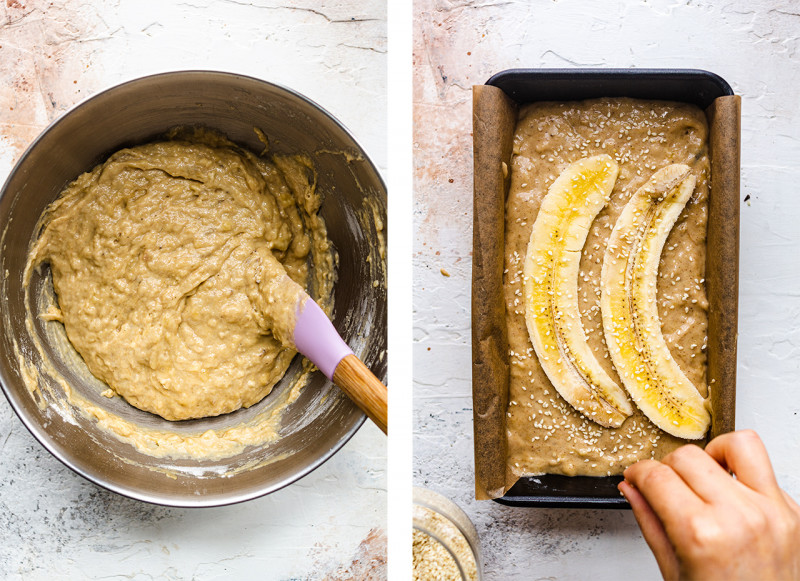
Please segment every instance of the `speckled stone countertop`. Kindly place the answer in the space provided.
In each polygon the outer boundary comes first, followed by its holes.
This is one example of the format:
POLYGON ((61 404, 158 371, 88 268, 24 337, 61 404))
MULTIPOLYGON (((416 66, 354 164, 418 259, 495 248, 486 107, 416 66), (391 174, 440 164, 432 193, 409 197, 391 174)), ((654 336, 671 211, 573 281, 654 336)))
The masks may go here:
POLYGON ((583 579, 619 579, 621 569, 628 579, 659 579, 658 569, 629 511, 605 510, 515 509, 473 499, 470 320, 472 190, 471 85, 484 83, 493 74, 507 68, 634 67, 707 69, 724 77, 742 98, 742 185, 737 428, 756 428, 768 446, 781 486, 800 499, 800 401, 796 387, 800 373, 800 269, 796 253, 800 243, 800 199, 795 192, 800 176, 800 116, 796 96, 800 90, 800 6, 789 0, 646 0, 623 2, 535 0, 531 2, 415 0, 414 53, 415 176, 414 317, 414 482, 449 496, 467 511, 478 529, 483 547, 486 577, 490 580, 583 579))
MULTIPOLYGON (((4 399, 0 397, 0 575, 3 579, 210 580, 386 579, 386 440, 376 427, 367 423, 337 455, 307 477, 272 495, 235 506, 189 510, 152 506, 115 495, 81 478, 62 465, 33 439, 4 399)), ((382 171, 386 171, 386 3, 382 0, 193 0, 186 2, 151 0, 69 0, 63 3, 40 0, 6 0, 0 4, 0 182, 4 181, 14 162, 47 124, 73 104, 108 86, 142 75, 178 69, 216 69, 250 75, 291 87, 319 103, 347 126, 382 171)))

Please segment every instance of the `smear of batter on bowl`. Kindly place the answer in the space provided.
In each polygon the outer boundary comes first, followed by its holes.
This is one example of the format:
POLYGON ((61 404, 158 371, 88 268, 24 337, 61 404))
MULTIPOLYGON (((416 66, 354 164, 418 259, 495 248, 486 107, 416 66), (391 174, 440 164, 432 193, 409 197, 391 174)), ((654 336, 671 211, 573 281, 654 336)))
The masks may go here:
POLYGON ((59 307, 47 311, 48 318, 63 322, 67 336, 94 375, 136 407, 174 421, 213 416, 252 406, 265 397, 283 376, 295 354, 293 339, 275 329, 291 328, 298 297, 294 285, 281 284, 287 276, 311 293, 325 309, 331 302, 334 258, 323 220, 318 215, 321 200, 316 191, 316 178, 311 161, 306 155, 258 157, 217 134, 203 129, 174 130, 167 140, 120 150, 104 163, 77 178, 43 214, 40 234, 31 250, 25 276, 28 284, 34 267, 49 262, 59 307))

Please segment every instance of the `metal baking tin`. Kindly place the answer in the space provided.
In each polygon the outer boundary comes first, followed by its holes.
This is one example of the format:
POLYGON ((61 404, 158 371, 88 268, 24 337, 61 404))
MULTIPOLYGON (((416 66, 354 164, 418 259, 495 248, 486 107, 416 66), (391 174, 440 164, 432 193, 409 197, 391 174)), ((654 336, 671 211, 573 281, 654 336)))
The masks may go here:
MULTIPOLYGON (((705 110, 718 97, 734 95, 732 88, 724 79, 713 73, 701 70, 673 69, 509 69, 496 74, 485 83, 501 89, 519 104, 541 101, 572 101, 605 97, 624 97, 673 101, 691 103, 705 110)), ((599 477, 547 475, 523 477, 503 496, 494 500, 500 504, 519 507, 609 508, 631 508, 617 488, 622 476, 599 477)))

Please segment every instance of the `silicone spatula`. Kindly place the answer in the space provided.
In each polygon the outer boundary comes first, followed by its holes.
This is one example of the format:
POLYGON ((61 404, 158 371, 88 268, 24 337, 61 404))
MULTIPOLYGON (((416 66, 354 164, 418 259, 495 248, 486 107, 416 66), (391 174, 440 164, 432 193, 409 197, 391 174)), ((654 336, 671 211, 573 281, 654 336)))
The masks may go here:
POLYGON ((258 292, 250 296, 255 308, 265 319, 274 336, 286 346, 294 348, 309 359, 387 434, 387 389, 354 354, 335 329, 325 313, 300 285, 291 279, 269 249, 261 248, 253 263, 258 292))
POLYGON ((388 433, 387 403, 388 395, 386 386, 372 373, 343 340, 321 308, 306 293, 302 293, 301 297, 297 304, 296 319, 293 336, 297 351, 309 359, 363 411, 384 433, 388 433))

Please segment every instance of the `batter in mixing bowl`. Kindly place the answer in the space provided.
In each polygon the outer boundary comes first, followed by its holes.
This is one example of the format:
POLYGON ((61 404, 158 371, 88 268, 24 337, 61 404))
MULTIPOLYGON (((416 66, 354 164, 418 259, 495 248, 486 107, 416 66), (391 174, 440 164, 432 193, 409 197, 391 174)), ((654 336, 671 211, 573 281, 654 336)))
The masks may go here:
POLYGON ((40 235, 31 250, 25 279, 40 264, 49 263, 59 305, 49 311, 49 317, 63 322, 68 338, 94 374, 135 407, 175 420, 212 416, 251 406, 265 397, 282 377, 295 354, 292 339, 273 332, 273 328, 290 328, 297 297, 279 283, 287 276, 309 291, 323 306, 329 304, 334 275, 332 251, 323 220, 317 214, 320 204, 312 163, 306 156, 260 157, 243 150, 218 134, 198 129, 174 131, 168 140, 117 151, 104 163, 77 178, 43 214, 40 235))

